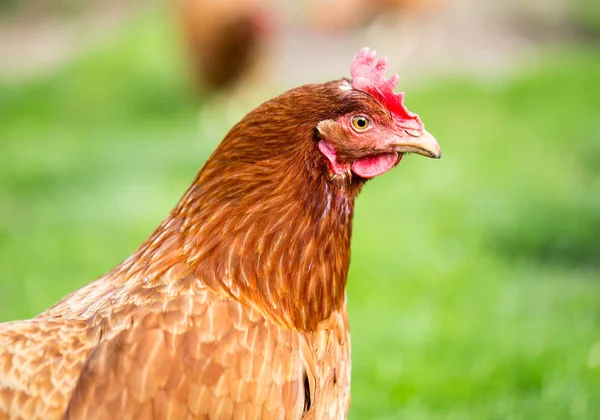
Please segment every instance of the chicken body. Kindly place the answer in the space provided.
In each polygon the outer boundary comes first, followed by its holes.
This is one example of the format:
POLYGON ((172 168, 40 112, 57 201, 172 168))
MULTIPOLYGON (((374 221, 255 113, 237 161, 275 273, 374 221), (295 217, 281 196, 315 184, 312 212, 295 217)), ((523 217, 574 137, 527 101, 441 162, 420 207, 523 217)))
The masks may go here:
POLYGON ((350 387, 350 343, 345 292, 349 264, 351 228, 355 198, 368 178, 384 173, 399 163, 405 151, 439 158, 439 146, 424 129, 418 117, 404 109, 401 94, 394 94, 395 79, 384 80, 385 60, 375 63, 373 54, 364 49, 355 59, 352 84, 347 79, 296 88, 259 106, 231 129, 176 207, 140 248, 114 270, 70 295, 34 319, 0 324, 0 419, 286 419, 343 419, 348 412, 350 387))
MULTIPOLYGON (((344 418, 348 406, 350 373, 348 331, 345 310, 336 311, 311 334, 302 334, 270 321, 258 311, 208 289, 184 264, 174 266, 156 284, 139 287, 136 276, 130 279, 131 288, 123 287, 102 302, 91 302, 88 310, 80 314, 60 305, 35 319, 6 324, 0 333, 1 356, 3 361, 0 395, 0 418, 21 419, 115 419, 228 419, 232 418, 267 419, 299 418, 305 413, 312 413, 305 418, 333 419, 344 418), (311 387, 313 406, 306 406, 304 389, 307 384, 311 387)), ((92 292, 94 285, 79 292, 92 292)))

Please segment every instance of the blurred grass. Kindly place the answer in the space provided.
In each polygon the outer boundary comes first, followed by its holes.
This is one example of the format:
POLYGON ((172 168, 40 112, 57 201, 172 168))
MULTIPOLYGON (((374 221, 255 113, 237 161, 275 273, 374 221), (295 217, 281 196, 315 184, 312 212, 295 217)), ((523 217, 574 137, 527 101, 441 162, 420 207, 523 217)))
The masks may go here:
MULTIPOLYGON (((418 111, 441 143, 445 154, 440 162, 410 156, 390 174, 370 182, 358 200, 348 293, 353 334, 353 402, 350 417, 357 419, 600 419, 600 355, 590 350, 600 339, 600 68, 599 51, 568 49, 549 57, 510 80, 495 83, 453 78, 435 82, 425 89, 407 92, 409 108, 418 111)), ((0 320, 31 317, 69 292, 113 267, 136 248, 174 205, 220 138, 206 129, 198 136, 196 107, 181 76, 181 61, 170 30, 158 28, 154 19, 140 19, 105 45, 46 77, 20 85, 0 84, 0 309, 0 320)))

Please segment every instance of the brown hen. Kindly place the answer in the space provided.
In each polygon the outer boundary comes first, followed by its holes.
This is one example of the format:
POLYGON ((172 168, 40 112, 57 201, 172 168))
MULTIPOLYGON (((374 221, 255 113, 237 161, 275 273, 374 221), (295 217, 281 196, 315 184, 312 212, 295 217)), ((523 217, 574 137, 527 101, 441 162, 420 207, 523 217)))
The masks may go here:
POLYGON ((179 21, 183 32, 183 38, 189 60, 192 77, 198 87, 213 92, 235 87, 258 67, 265 53, 267 39, 273 25, 272 18, 262 0, 178 0, 179 21))
POLYGON ((425 131, 418 116, 407 111, 402 102, 403 94, 394 94, 397 76, 385 79, 386 59, 375 62, 374 53, 364 49, 356 57, 351 67, 352 78, 295 88, 261 105, 231 129, 174 210, 139 249, 111 272, 73 293, 34 319, 0 324, 0 419, 300 419, 342 419, 348 413, 350 389, 350 344, 345 295, 354 200, 366 180, 392 169, 408 151, 436 158, 442 154, 436 141, 425 131))

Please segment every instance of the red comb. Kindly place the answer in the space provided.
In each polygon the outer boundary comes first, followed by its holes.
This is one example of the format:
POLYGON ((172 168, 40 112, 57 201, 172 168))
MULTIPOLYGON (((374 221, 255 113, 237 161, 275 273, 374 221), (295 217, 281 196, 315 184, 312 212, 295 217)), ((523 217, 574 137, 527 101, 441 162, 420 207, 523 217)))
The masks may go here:
POLYGON ((370 51, 369 48, 362 48, 355 57, 351 66, 352 86, 353 88, 370 94, 383 104, 396 116, 402 120, 401 125, 405 128, 419 131, 423 129, 423 124, 418 115, 408 111, 403 102, 405 94, 403 92, 395 93, 395 89, 399 79, 398 73, 386 80, 385 74, 388 66, 388 61, 386 57, 382 58, 375 62, 376 51, 370 51))

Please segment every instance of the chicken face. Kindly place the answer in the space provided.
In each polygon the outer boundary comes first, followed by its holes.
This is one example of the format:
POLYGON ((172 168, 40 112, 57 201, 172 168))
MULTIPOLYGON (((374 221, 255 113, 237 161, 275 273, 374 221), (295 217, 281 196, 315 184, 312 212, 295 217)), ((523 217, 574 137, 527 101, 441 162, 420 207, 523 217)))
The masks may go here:
POLYGON ((320 121, 317 126, 319 138, 318 149, 329 161, 331 172, 335 175, 348 175, 353 174, 366 179, 383 174, 399 163, 405 153, 414 153, 433 158, 441 158, 441 149, 435 139, 425 129, 418 115, 408 112, 403 103, 404 93, 393 93, 399 76, 395 75, 386 80, 387 59, 383 58, 375 63, 375 53, 363 48, 359 53, 351 66, 352 82, 342 81, 338 88, 347 94, 352 103, 356 104, 350 112, 346 112, 332 119, 320 121))
MULTIPOLYGON (((352 173, 363 178, 372 178, 386 172, 398 164, 405 153, 416 153, 427 157, 436 158, 441 157, 441 149, 433 136, 423 129, 419 130, 405 129, 383 107, 375 107, 369 112, 364 111, 345 114, 333 120, 323 120, 317 126, 320 139, 318 146, 322 154, 329 160, 331 171, 337 175, 352 173)), ((371 99, 365 103, 375 102, 371 99)))

